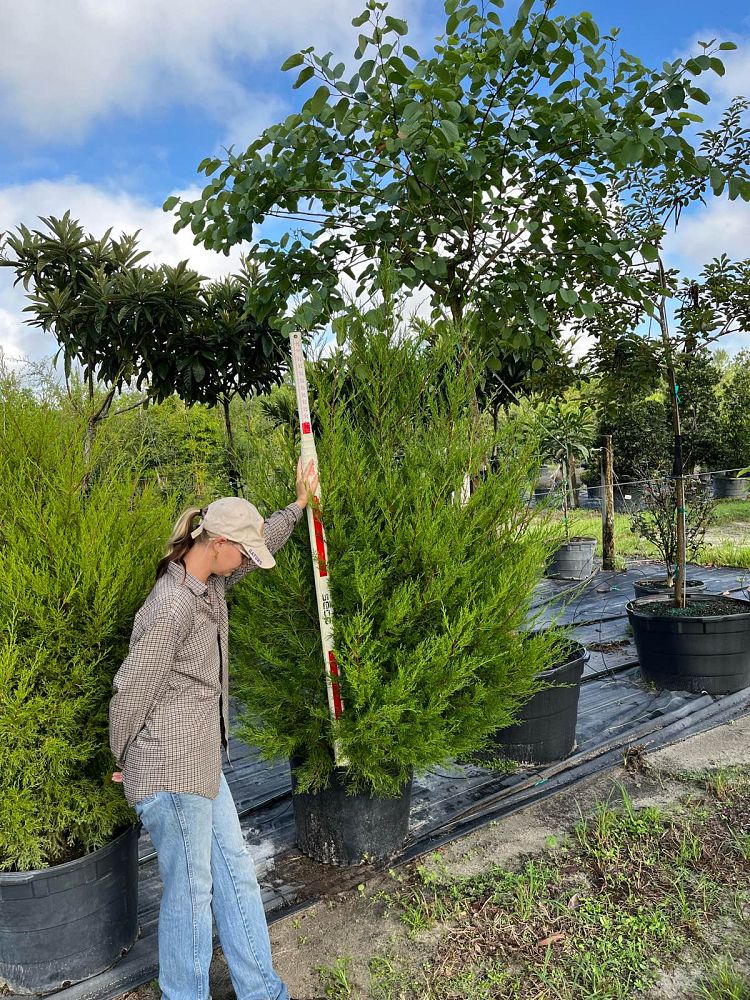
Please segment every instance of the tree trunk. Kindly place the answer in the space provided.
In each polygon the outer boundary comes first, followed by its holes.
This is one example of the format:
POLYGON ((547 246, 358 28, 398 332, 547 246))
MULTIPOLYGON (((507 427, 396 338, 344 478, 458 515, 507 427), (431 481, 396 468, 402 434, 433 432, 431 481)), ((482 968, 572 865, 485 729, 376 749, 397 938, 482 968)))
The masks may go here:
POLYGON ((236 455, 230 413, 230 398, 224 394, 221 398, 224 418, 227 445, 226 450, 227 466, 227 470, 230 487, 234 496, 239 496, 239 473, 236 467, 236 455))
POLYGON ((675 607, 685 608, 686 541, 684 476, 679 402, 665 302, 667 288, 662 259, 660 254, 658 260, 660 285, 664 293, 659 300, 659 322, 665 350, 665 356, 670 392, 672 422, 674 437, 674 454, 673 475, 675 479, 676 518, 676 566, 674 584, 675 607))
POLYGON ((576 465, 575 456, 570 452, 568 452, 568 481, 566 485, 569 490, 570 505, 571 509, 578 509, 578 495, 576 487, 576 465))
POLYGON ((602 440, 601 465, 602 509, 602 528, 603 560, 602 569, 610 571, 615 571, 614 487, 612 436, 604 436, 602 440))

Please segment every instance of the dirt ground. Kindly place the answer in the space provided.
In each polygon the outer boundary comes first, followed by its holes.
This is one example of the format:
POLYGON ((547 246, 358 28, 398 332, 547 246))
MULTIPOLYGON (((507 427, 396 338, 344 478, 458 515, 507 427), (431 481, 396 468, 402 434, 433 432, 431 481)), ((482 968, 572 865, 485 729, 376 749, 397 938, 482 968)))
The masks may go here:
MULTIPOLYGON (((494 863, 512 867, 521 857, 544 850, 553 838, 562 837, 581 816, 612 795, 616 801, 623 785, 637 806, 653 805, 664 806, 685 795, 687 789, 678 774, 738 764, 750 765, 750 716, 649 754, 647 760, 656 771, 647 774, 635 773, 619 767, 458 839, 441 850, 441 860, 454 874, 474 874, 494 863)), ((339 960, 345 960, 349 994, 343 990, 331 995, 368 998, 368 960, 377 953, 385 953, 397 960, 400 955, 408 954, 412 963, 428 955, 433 934, 441 932, 438 928, 420 933, 417 940, 408 936, 407 928, 389 908, 385 894, 394 890, 393 875, 387 874, 367 879, 363 868, 363 883, 354 891, 323 900, 312 907, 271 924, 270 932, 275 965, 294 997, 320 997, 326 992, 319 968, 333 969, 339 960)), ((700 970, 685 964, 664 974, 650 997, 656 1000, 688 1000, 700 970)), ((234 1000, 235 995, 221 948, 216 949, 211 971, 212 1000, 234 1000)), ((150 984, 126 995, 127 1000, 152 1000, 160 994, 150 984)))

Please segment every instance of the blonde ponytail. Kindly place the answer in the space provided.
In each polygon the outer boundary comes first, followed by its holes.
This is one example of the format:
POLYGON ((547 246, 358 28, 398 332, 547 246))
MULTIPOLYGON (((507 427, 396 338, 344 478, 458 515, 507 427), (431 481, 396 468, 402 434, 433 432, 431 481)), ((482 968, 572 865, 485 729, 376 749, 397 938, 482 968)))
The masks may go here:
POLYGON ((171 562, 181 562, 185 554, 191 549, 195 542, 191 535, 192 530, 197 526, 193 524, 194 518, 205 515, 205 509, 196 508, 192 507, 185 511, 177 521, 167 544, 167 551, 157 566, 156 577, 157 581, 167 570, 168 566, 171 562))

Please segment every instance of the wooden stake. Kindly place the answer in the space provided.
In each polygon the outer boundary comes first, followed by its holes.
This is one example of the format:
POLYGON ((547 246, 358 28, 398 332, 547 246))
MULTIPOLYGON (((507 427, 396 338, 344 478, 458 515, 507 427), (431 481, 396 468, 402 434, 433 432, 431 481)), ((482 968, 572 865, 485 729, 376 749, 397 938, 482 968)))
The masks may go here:
POLYGON ((615 531, 614 508, 614 482, 612 437, 607 435, 602 438, 601 465, 602 509, 602 521, 603 569, 611 571, 615 569, 615 531))

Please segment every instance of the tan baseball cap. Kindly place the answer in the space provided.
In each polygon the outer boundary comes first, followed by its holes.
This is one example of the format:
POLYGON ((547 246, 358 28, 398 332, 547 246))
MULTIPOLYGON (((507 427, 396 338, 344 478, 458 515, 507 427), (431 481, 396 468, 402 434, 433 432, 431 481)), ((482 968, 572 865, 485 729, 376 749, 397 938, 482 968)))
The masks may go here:
POLYGON ((264 520, 254 505, 240 497, 224 497, 216 500, 209 504, 199 526, 191 533, 191 537, 196 538, 204 531, 227 539, 238 544, 245 555, 262 568, 269 569, 276 565, 275 559, 266 546, 263 533, 264 520))

